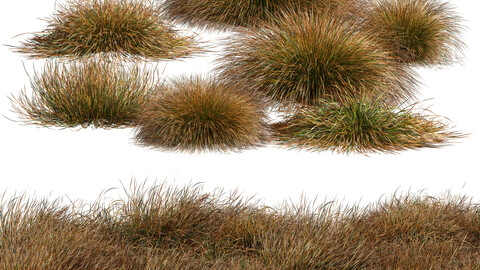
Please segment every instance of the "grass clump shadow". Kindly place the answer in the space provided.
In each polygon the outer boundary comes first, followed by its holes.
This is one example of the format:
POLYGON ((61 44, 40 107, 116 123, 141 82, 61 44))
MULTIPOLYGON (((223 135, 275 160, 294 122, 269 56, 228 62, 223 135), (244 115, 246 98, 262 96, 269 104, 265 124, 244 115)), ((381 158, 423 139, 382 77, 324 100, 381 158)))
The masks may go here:
POLYGON ((25 89, 18 97, 11 97, 13 109, 26 123, 44 126, 71 127, 81 126, 86 127, 91 126, 95 127, 110 128, 129 126, 135 121, 140 111, 149 99, 154 88, 155 75, 153 71, 147 71, 138 65, 134 64, 128 66, 115 59, 108 59, 101 57, 96 57, 80 62, 60 63, 56 61, 47 62, 42 74, 35 73, 31 80, 32 96, 28 95, 25 89))
POLYGON ((301 200, 298 204, 284 203, 274 207, 268 207, 253 199, 234 192, 227 194, 221 189, 205 194, 199 185, 188 185, 182 188, 161 184, 148 188, 134 182, 124 198, 105 203, 100 200, 91 204, 74 202, 69 206, 62 206, 60 199, 55 201, 28 199, 23 195, 7 201, 3 196, 0 205, 0 269, 287 269, 476 269, 479 265, 479 253, 480 237, 478 212, 479 206, 466 197, 446 195, 439 198, 418 194, 396 196, 362 208, 355 206, 342 206, 336 202, 317 203, 313 201, 301 200))
POLYGON ((135 137, 136 141, 142 145, 169 150, 190 152, 239 150, 261 145, 266 140, 267 132, 266 115, 253 96, 241 91, 237 87, 211 77, 203 77, 199 76, 187 77, 183 76, 172 80, 164 85, 159 86, 155 95, 139 116, 137 131, 135 137))
POLYGON ((48 26, 44 31, 36 33, 30 38, 19 46, 14 51, 28 55, 32 58, 65 57, 82 57, 90 54, 107 53, 116 53, 123 56, 128 56, 136 58, 157 59, 173 59, 188 56, 201 50, 198 42, 191 36, 182 36, 162 19, 160 13, 152 3, 144 0, 68 0, 66 4, 60 6, 57 12, 50 18, 46 19, 48 26))
POLYGON ((446 65, 459 60, 463 49, 464 45, 460 38, 463 27, 460 23, 462 20, 455 12, 449 3, 438 0, 393 0, 379 1, 377 0, 372 2, 366 17, 365 26, 377 37, 384 48, 391 53, 398 62, 403 63, 423 66, 438 65, 446 65))
POLYGON ((424 115, 415 111, 415 107, 411 105, 404 108, 393 107, 374 100, 361 99, 342 103, 324 101, 323 105, 301 108, 289 114, 284 121, 273 123, 274 137, 278 144, 289 147, 315 151, 330 150, 342 153, 356 153, 391 152, 424 147, 437 147, 447 144, 450 140, 464 136, 454 131, 436 117, 424 115))
POLYGON ((359 31, 359 23, 339 16, 334 16, 329 12, 296 12, 290 11, 257 29, 245 29, 229 40, 225 53, 219 60, 217 70, 222 78, 233 83, 239 82, 247 86, 248 90, 262 94, 272 102, 289 104, 317 105, 319 99, 327 99, 342 102, 349 99, 364 96, 374 97, 380 94, 389 102, 397 103, 413 96, 417 83, 414 72, 410 69, 393 61, 387 52, 382 50, 377 41, 365 32, 359 31))

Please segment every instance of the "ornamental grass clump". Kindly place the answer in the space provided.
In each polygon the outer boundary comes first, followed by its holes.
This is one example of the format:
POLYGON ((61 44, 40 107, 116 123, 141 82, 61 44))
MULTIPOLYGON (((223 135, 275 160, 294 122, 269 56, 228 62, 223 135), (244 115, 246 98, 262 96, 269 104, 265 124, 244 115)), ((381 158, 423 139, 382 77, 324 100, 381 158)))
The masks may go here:
POLYGON ((344 18, 333 16, 329 13, 291 12, 262 26, 262 28, 242 31, 232 38, 219 62, 218 70, 222 78, 233 83, 240 82, 249 90, 261 94, 273 103, 290 103, 306 105, 317 105, 320 99, 327 99, 340 102, 353 98, 364 96, 374 97, 380 94, 384 96, 387 103, 397 103, 408 97, 412 96, 416 89, 416 81, 411 70, 393 61, 387 52, 383 51, 376 41, 367 34, 358 30, 358 23, 344 18))
POLYGON ((302 10, 320 10, 329 9, 345 13, 350 12, 358 5, 359 0, 254 0, 163 0, 161 3, 164 16, 172 21, 193 27, 218 30, 229 30, 233 29, 258 27, 263 23, 289 9, 302 10))
POLYGON ((365 26, 375 35, 379 37, 379 40, 385 49, 391 52, 396 60, 401 63, 427 66, 430 65, 441 65, 448 64, 459 59, 464 45, 460 38, 462 29, 460 18, 449 4, 440 0, 374 0, 371 9, 367 14, 365 26))
POLYGON ((141 109, 147 102, 155 86, 155 77, 153 71, 148 71, 136 64, 125 66, 118 60, 96 57, 82 62, 60 63, 53 61, 47 63, 42 73, 35 73, 31 81, 32 93, 29 97, 25 89, 18 97, 12 97, 13 108, 25 122, 45 126, 70 127, 80 126, 85 127, 89 126, 107 128, 121 127, 131 125, 138 115, 141 109))
POLYGON ((166 24, 152 3, 142 0, 69 0, 65 5, 61 5, 57 12, 50 18, 46 19, 48 26, 44 31, 38 32, 14 50, 34 58, 63 57, 79 57, 91 54, 104 53, 115 53, 125 56, 153 59, 171 59, 188 56, 200 49, 198 43, 193 36, 183 36, 166 24))
POLYGON ((266 138, 266 116, 259 105, 257 100, 251 95, 241 91, 238 87, 210 77, 206 78, 198 76, 194 77, 180 77, 172 80, 167 84, 159 86, 155 95, 139 116, 136 137, 137 142, 143 145, 170 150, 193 152, 200 151, 217 151, 237 150, 257 146, 263 143, 266 138))
POLYGON ((370 101, 363 99, 340 104, 335 102, 326 102, 316 107, 301 108, 288 116, 285 121, 273 124, 275 131, 274 136, 279 144, 290 147, 317 151, 330 150, 342 153, 351 153, 390 152, 425 147, 436 147, 444 145, 452 139, 463 136, 449 129, 447 125, 433 116, 426 116, 414 111, 414 107, 398 108, 389 106, 377 101, 370 101))

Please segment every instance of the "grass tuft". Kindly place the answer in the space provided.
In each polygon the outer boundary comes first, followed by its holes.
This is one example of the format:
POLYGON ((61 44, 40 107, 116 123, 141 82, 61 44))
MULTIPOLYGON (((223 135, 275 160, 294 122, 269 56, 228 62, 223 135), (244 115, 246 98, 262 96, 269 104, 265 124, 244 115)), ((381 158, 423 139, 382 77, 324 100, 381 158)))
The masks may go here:
POLYGON ((341 104, 334 102, 327 102, 317 107, 302 108, 288 116, 286 121, 274 123, 275 137, 280 145, 316 151, 330 150, 342 153, 351 153, 391 152, 424 147, 438 147, 447 143, 452 139, 464 136, 456 132, 450 131, 448 126, 434 117, 426 116, 416 112, 412 106, 401 109, 382 104, 377 101, 363 100, 341 104))
POLYGON ((264 22, 269 20, 273 17, 277 16, 282 12, 288 9, 303 10, 329 9, 346 12, 346 10, 350 11, 357 6, 358 0, 276 0, 162 0, 162 7, 165 17, 177 23, 180 23, 188 26, 206 29, 223 30, 258 27, 264 22))
POLYGON ((218 81, 213 78, 198 77, 180 77, 172 80, 167 84, 160 86, 157 93, 148 104, 139 116, 136 140, 142 145, 171 150, 192 152, 201 151, 217 151, 238 150, 261 145, 265 139, 266 133, 265 114, 253 97, 222 81, 218 81))
POLYGON ((420 194, 409 194, 393 197, 365 207, 342 207, 336 202, 318 203, 302 200, 297 204, 286 203, 273 207, 268 207, 257 201, 234 192, 228 195, 220 189, 206 194, 199 185, 190 185, 180 188, 162 184, 150 188, 134 183, 125 198, 106 203, 99 201, 89 204, 74 202, 69 206, 63 206, 60 200, 51 201, 31 199, 21 196, 8 200, 2 197, 0 201, 0 269, 228 269, 477 269, 479 265, 480 231, 479 206, 466 197, 446 195, 436 198, 420 194))
POLYGON ((416 81, 411 70, 394 62, 367 33, 359 32, 357 22, 344 18, 333 16, 329 13, 290 12, 258 29, 241 31, 231 39, 217 69, 223 78, 232 82, 241 82, 251 90, 262 94, 276 102, 298 103, 306 105, 316 105, 322 98, 341 102, 349 99, 364 96, 375 96, 382 93, 386 100, 397 102, 412 96, 416 88, 416 81))
POLYGON ((120 55, 152 59, 172 59, 182 57, 186 57, 200 49, 198 44, 192 36, 182 36, 163 21, 160 14, 152 3, 144 0, 68 0, 65 5, 60 5, 58 11, 50 18, 46 19, 48 25, 45 31, 34 33, 32 37, 14 49, 18 52, 28 55, 32 58, 65 57, 80 57, 91 54, 104 53, 116 53, 120 55))
POLYGON ((32 97, 28 96, 25 90, 21 92, 19 96, 11 98, 13 109, 17 112, 21 119, 28 123, 45 126, 72 127, 80 126, 85 127, 91 126, 95 127, 110 128, 128 126, 136 119, 140 110, 147 102, 154 87, 154 79, 153 72, 147 71, 137 65, 124 66, 120 61, 96 57, 83 62, 61 63, 54 61, 48 62, 41 74, 35 73, 31 79, 32 97))
POLYGON ((444 65, 459 60, 465 44, 460 39, 462 28, 461 23, 461 19, 454 11, 450 4, 439 0, 377 0, 372 3, 373 6, 367 14, 366 27, 370 28, 379 39, 386 49, 391 52, 396 60, 401 63, 427 66, 428 65, 444 65))

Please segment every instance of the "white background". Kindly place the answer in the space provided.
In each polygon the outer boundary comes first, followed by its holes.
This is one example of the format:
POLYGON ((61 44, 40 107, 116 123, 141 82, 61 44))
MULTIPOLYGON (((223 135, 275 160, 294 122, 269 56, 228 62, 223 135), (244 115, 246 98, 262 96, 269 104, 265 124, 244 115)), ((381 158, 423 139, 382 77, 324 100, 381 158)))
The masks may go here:
MULTIPOLYGON (((5 117, 16 119, 7 96, 16 95, 25 87, 29 93, 29 80, 21 62, 31 74, 34 66, 42 69, 43 61, 33 61, 13 52, 6 46, 0 46, 0 192, 6 191, 10 194, 25 191, 41 196, 57 197, 67 195, 72 199, 94 200, 102 190, 115 187, 120 189, 110 192, 110 196, 116 197, 115 192, 121 193, 121 182, 128 185, 131 179, 152 183, 165 180, 178 185, 201 182, 205 183, 205 191, 222 186, 227 192, 236 188, 248 196, 255 195, 270 206, 290 197, 295 202, 304 193, 309 199, 336 199, 351 203, 365 204, 377 201, 382 196, 390 196, 395 192, 423 190, 430 195, 437 195, 449 190, 453 193, 470 195, 479 201, 480 173, 480 108, 480 2, 472 0, 450 0, 465 21, 466 30, 463 39, 468 46, 463 64, 436 70, 419 70, 422 84, 418 98, 435 113, 449 118, 456 129, 471 135, 455 144, 438 149, 427 149, 404 151, 397 154, 349 155, 334 154, 330 152, 315 153, 280 149, 272 146, 233 154, 199 154, 195 155, 156 151, 136 146, 133 142, 133 129, 104 129, 55 129, 24 125, 9 120, 5 117)), ((54 14, 55 0, 17 0, 0 2, 0 44, 17 45, 30 35, 13 37, 18 34, 43 30, 46 24, 41 19, 54 14)), ((166 66, 164 75, 206 73, 213 68, 211 64, 215 54, 184 60, 158 64, 161 71, 166 66)), ((204 33, 205 38, 214 39, 216 35, 204 33)))

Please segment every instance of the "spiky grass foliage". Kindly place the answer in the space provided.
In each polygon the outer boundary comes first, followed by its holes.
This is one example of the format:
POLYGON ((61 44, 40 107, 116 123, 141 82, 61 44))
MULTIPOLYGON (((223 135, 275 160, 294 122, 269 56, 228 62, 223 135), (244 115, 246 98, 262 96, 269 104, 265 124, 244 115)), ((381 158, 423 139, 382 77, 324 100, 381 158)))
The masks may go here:
POLYGON ((466 197, 448 195, 436 198, 421 194, 396 196, 366 207, 341 207, 335 202, 321 204, 304 200, 297 204, 285 203, 275 207, 268 207, 250 198, 246 198, 233 191, 228 197, 221 189, 205 194, 199 185, 178 188, 164 184, 150 188, 135 184, 126 197, 106 204, 100 201, 91 204, 75 203, 66 208, 58 201, 28 199, 22 196, 0 202, 0 269, 227 269, 477 269, 480 264, 480 221, 478 217, 479 207, 466 197))
POLYGON ((401 109, 382 104, 378 101, 371 101, 364 99, 358 101, 354 100, 347 103, 341 104, 334 102, 327 102, 317 107, 301 108, 287 117, 285 121, 274 124, 275 137, 280 145, 317 151, 330 150, 342 153, 351 153, 390 152, 425 147, 436 147, 444 145, 454 138, 463 137, 458 133, 450 130, 446 124, 432 116, 425 116, 418 112, 411 106, 401 109))
POLYGON ((85 127, 90 126, 108 128, 128 126, 136 119, 142 107, 146 104, 155 84, 154 72, 146 70, 138 65, 124 66, 119 60, 110 60, 99 56, 82 62, 60 63, 56 61, 47 62, 42 74, 35 73, 31 81, 32 94, 30 97, 25 90, 20 93, 18 97, 11 97, 13 108, 24 122, 45 126, 72 127, 80 126, 85 127))
POLYGON ((48 26, 44 31, 36 33, 30 38, 19 46, 16 51, 28 55, 33 58, 60 57, 77 57, 99 53, 114 53, 144 58, 159 59, 170 59, 187 56, 199 50, 198 42, 194 40, 194 36, 181 36, 178 31, 174 30, 164 22, 156 8, 149 2, 142 0, 68 0, 65 5, 60 5, 58 11, 50 18, 46 19, 48 26))
POLYGON ((192 152, 199 151, 217 151, 238 150, 259 145, 265 140, 266 134, 265 114, 257 103, 253 96, 245 93, 223 81, 219 81, 211 77, 184 77, 173 79, 167 84, 159 86, 157 94, 148 104, 139 116, 137 132, 135 138, 142 145, 171 150, 192 152))
POLYGON ((458 60, 464 45, 460 38, 462 29, 461 23, 461 19, 454 11, 450 4, 441 0, 378 0, 373 1, 371 10, 367 14, 366 27, 372 30, 373 34, 377 35, 384 46, 388 51, 392 52, 397 62, 419 65, 431 65, 448 64, 454 61, 458 60))
POLYGON ((220 60, 218 70, 223 78, 232 82, 241 82, 251 90, 261 93, 274 101, 310 105, 318 104, 320 99, 328 99, 340 102, 353 97, 372 96, 382 92, 386 100, 397 102, 412 95, 416 87, 416 82, 410 70, 393 62, 387 53, 380 49, 377 43, 368 35, 358 30, 357 22, 334 16, 329 13, 292 12, 288 13, 259 29, 242 31, 231 39, 223 56, 220 60))
POLYGON ((166 17, 175 22, 187 25, 191 27, 197 27, 205 29, 226 30, 233 30, 246 27, 258 27, 261 23, 269 20, 273 16, 277 16, 282 12, 288 9, 304 10, 329 9, 339 11, 352 10, 357 4, 358 0, 293 0, 295 1, 287 0, 162 0, 162 9, 166 17))

